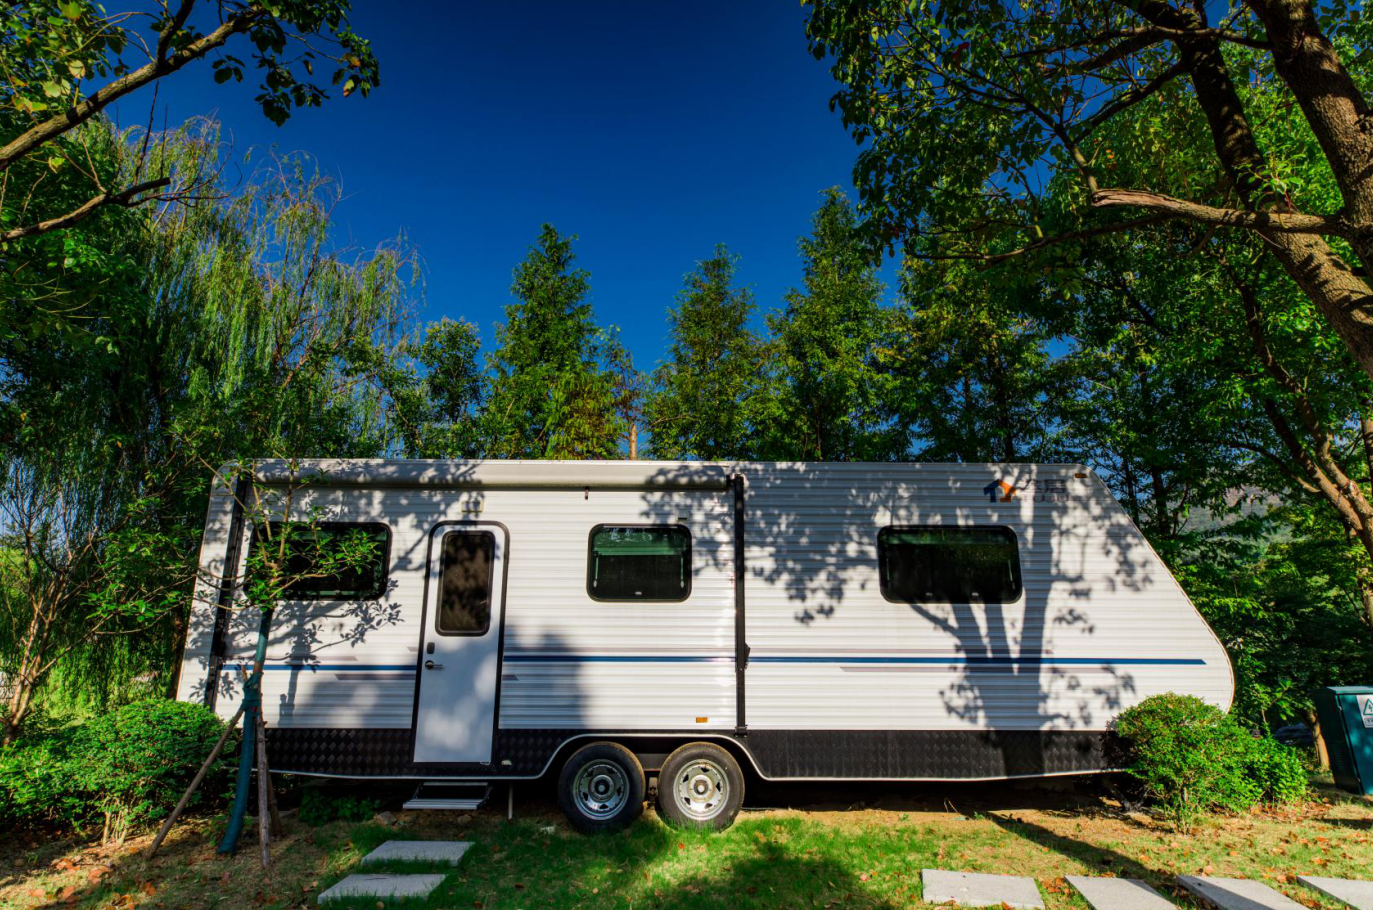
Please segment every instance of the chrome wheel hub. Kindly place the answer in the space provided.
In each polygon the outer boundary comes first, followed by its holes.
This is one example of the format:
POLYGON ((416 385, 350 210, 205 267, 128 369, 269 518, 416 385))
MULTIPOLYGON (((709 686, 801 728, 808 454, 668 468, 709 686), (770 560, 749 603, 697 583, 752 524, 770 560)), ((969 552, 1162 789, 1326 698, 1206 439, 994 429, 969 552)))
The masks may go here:
POLYGON ((629 794, 629 781, 624 769, 614 762, 604 761, 594 761, 589 763, 578 772, 573 784, 573 795, 579 809, 586 816, 597 819, 605 819, 615 816, 626 804, 629 794))
POLYGON ((674 790, 678 806, 689 816, 699 819, 708 819, 718 814, 728 801, 728 780, 722 767, 708 760, 699 760, 682 769, 676 780, 674 790))

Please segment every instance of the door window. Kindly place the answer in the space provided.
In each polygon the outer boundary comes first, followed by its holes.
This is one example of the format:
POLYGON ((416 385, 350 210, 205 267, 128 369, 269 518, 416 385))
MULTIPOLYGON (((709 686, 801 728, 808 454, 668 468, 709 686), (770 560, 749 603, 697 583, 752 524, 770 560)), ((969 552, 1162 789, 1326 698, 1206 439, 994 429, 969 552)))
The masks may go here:
POLYGON ((449 635, 483 635, 490 628, 493 576, 495 561, 495 535, 488 531, 456 531, 443 536, 440 569, 438 610, 435 627, 439 633, 449 635))

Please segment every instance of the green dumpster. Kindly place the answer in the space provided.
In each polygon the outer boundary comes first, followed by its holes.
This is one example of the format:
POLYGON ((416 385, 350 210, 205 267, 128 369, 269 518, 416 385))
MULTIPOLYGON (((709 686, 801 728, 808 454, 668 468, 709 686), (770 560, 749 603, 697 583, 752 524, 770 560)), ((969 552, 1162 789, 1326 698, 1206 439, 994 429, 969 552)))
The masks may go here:
POLYGON ((1373 687, 1367 686, 1324 687, 1316 695, 1316 705, 1322 736, 1327 749, 1335 784, 1345 790, 1366 795, 1373 794, 1373 687))

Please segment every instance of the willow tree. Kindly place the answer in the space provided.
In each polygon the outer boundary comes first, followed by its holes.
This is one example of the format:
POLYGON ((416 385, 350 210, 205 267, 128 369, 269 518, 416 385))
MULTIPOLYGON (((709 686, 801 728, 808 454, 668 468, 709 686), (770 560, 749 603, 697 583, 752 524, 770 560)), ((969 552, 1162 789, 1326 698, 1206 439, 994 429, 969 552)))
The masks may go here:
MULTIPOLYGON (((44 255, 43 237, 11 245, 9 254, 48 296, 10 295, 0 305, 23 316, 57 301, 79 309, 80 319, 36 344, 30 333, 16 332, 1 338, 0 424, 6 428, 3 507, 43 532, 7 539, 6 638, 0 656, 11 691, 6 719, 8 736, 21 724, 37 690, 59 660, 102 645, 104 633, 156 632, 171 654, 182 637, 212 468, 230 460, 272 456, 360 456, 380 454, 393 444, 390 401, 376 379, 377 364, 397 348, 411 296, 410 258, 398 245, 358 255, 335 249, 329 237, 330 214, 338 193, 303 158, 273 160, 236 191, 198 206, 125 211, 116 230, 107 217, 84 222, 79 256, 55 263, 44 255), (72 504, 97 504, 71 519, 72 504)), ((214 127, 205 124, 161 138, 154 146, 170 166, 218 171, 221 151, 214 127)), ((112 156, 137 153, 118 139, 107 144, 112 156)))

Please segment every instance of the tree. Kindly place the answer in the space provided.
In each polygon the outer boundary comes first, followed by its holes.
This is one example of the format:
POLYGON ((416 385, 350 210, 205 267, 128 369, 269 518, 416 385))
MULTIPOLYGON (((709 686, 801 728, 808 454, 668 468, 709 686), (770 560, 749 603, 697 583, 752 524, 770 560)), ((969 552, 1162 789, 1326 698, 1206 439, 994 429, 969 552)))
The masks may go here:
POLYGON ((573 267, 572 237, 561 236, 552 225, 544 224, 537 242, 514 271, 512 293, 517 301, 505 308, 507 321, 496 329, 497 346, 488 360, 493 391, 485 412, 491 457, 571 459, 615 457, 620 440, 628 435, 622 417, 616 412, 618 381, 608 361, 614 347, 612 337, 595 323, 591 306, 586 302, 590 273, 573 267))
POLYGON ((926 263, 912 257, 903 264, 900 306, 896 313, 890 358, 896 382, 896 411, 916 441, 919 459, 927 461, 998 462, 1057 460, 1062 457, 1061 435, 1067 376, 1047 348, 1054 329, 1036 312, 1043 289, 1032 279, 997 280, 960 262, 926 263))
POLYGON ((188 199, 205 188, 208 175, 154 167, 146 141, 119 181, 106 180, 83 153, 80 131, 75 143, 59 143, 120 99, 211 55, 215 82, 242 81, 245 63, 222 49, 243 34, 254 49, 254 65, 263 73, 258 100, 266 116, 279 125, 287 120, 293 107, 319 106, 329 96, 326 88, 312 80, 315 61, 334 63, 333 85, 342 85, 342 94, 368 94, 379 80, 377 62, 367 41, 350 30, 347 0, 232 0, 212 5, 191 0, 149 3, 147 8, 108 13, 92 0, 17 0, 0 20, 0 135, 0 174, 22 161, 44 159, 29 175, 4 182, 0 197, 0 243, 67 228, 110 206, 128 207, 166 198, 188 199), (81 172, 94 186, 80 202, 54 207, 33 206, 27 191, 46 169, 59 173, 64 169, 81 172), (151 21, 151 41, 130 26, 146 19, 151 21), (144 56, 147 62, 134 68, 129 57, 144 56))
MULTIPOLYGON (((20 293, 0 299, 0 323, 25 328, 0 337, 0 452, 6 471, 0 498, 15 524, 4 545, 6 636, 0 628, 0 667, 12 687, 5 720, 11 737, 57 660, 95 646, 103 634, 165 634, 171 656, 182 638, 212 469, 238 456, 376 456, 394 444, 388 402, 372 368, 396 350, 408 306, 408 256, 392 246, 356 258, 329 247, 329 213, 337 194, 300 158, 273 161, 232 197, 154 215, 148 209, 114 212, 118 219, 87 220, 67 233, 71 260, 21 259, 50 238, 26 238, 10 248, 39 287, 82 307, 82 328, 36 335, 29 314, 51 304, 39 294, 20 293)), ((158 144, 161 155, 214 156, 220 151, 215 130, 179 131, 158 144)), ((137 153, 116 141, 105 146, 112 155, 137 153)))
POLYGON ((812 233, 798 242, 804 264, 804 290, 793 289, 786 295, 784 308, 767 320, 778 351, 778 370, 783 391, 768 445, 777 457, 819 461, 885 461, 904 456, 909 442, 902 427, 893 422, 891 382, 886 365, 891 319, 881 302, 883 287, 858 233, 854 212, 840 189, 826 190, 822 206, 814 215, 812 233))
POLYGON ((751 290, 736 285, 738 257, 719 244, 711 258, 699 261, 695 269, 684 277, 684 284, 668 314, 670 337, 667 359, 656 370, 645 416, 655 457, 673 459, 727 460, 754 457, 758 443, 755 412, 763 385, 766 362, 764 343, 749 325, 755 309, 751 290))
MULTIPOLYGON (((834 72, 844 86, 835 100, 858 138, 871 140, 855 172, 874 240, 902 244, 911 256, 1037 271, 1069 292, 1060 298, 1073 307, 1083 282, 1111 283, 1107 270, 1176 275, 1171 293, 1223 307, 1173 320, 1164 358, 1218 390, 1212 405, 1153 414, 1168 420, 1147 436, 1205 422, 1222 464, 1240 451, 1255 457, 1250 467, 1298 497, 1318 496, 1373 559, 1373 508, 1368 491, 1373 435, 1367 392, 1373 361, 1373 318, 1366 268, 1369 205, 1368 146, 1352 126, 1363 109, 1368 29, 1343 2, 1316 7, 1305 0, 1250 0, 1215 25, 1201 6, 1143 2, 1006 5, 982 0, 906 4, 839 0, 815 5, 809 27, 815 52, 835 54, 834 72)), ((1155 296, 1144 309, 1169 303, 1155 296)))
POLYGON ((881 242, 920 243, 924 254, 998 263, 1064 243, 1178 220, 1254 234, 1323 316, 1365 373, 1373 376, 1373 291, 1366 276, 1373 253, 1373 149, 1363 127, 1370 112, 1363 85, 1370 26, 1347 0, 1247 0, 1215 24, 1205 5, 1148 0, 1037 0, 1011 5, 994 0, 812 0, 808 31, 816 58, 833 55, 833 73, 843 86, 834 100, 857 139, 868 142, 855 170, 864 206, 881 242), (1101 140, 1101 129, 1144 103, 1163 99, 1163 120, 1192 116, 1204 125, 1208 141, 1172 158, 1173 170, 1149 176, 1189 185, 1178 195, 1160 191, 1158 183, 1117 183, 1111 167, 1122 154, 1101 140), (1320 207, 1304 207, 1294 198, 1289 158, 1261 137, 1262 115, 1246 102, 1244 83, 1254 81, 1271 88, 1314 142, 1305 152, 1311 164, 1328 174, 1337 196, 1320 207), (1080 199, 1068 223, 1047 224, 1038 192, 1045 168, 1074 176, 1080 199))
POLYGON ((407 457, 426 458, 481 458, 485 445, 481 424, 482 409, 490 393, 480 360, 480 340, 477 327, 469 321, 444 319, 428 326, 422 341, 411 352, 422 374, 417 383, 411 374, 396 372, 389 380, 407 457))

